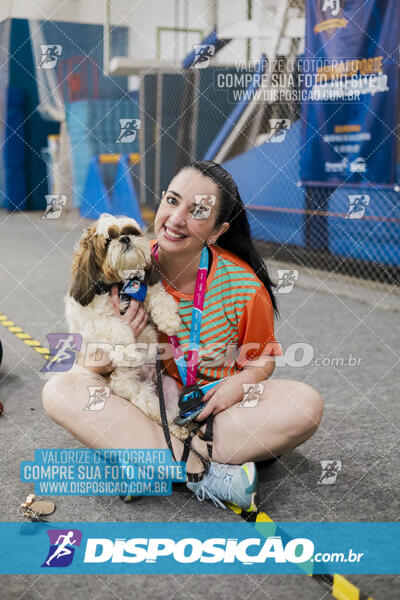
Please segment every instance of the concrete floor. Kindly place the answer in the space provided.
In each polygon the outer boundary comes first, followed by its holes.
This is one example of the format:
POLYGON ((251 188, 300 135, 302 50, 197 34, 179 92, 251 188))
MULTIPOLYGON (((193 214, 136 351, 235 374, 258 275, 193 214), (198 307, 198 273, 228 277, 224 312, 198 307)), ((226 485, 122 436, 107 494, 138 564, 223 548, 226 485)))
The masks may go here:
MULTIPOLYGON (((398 313, 373 306, 348 297, 323 293, 297 286, 292 293, 279 295, 281 316, 276 325, 276 335, 284 349, 296 342, 312 344, 315 357, 360 358, 359 366, 277 366, 273 377, 303 380, 319 390, 325 401, 324 419, 316 435, 299 449, 284 457, 274 465, 260 470, 262 507, 275 521, 398 521, 400 472, 398 457, 400 423, 398 362, 399 358, 398 313), (321 473, 320 460, 339 459, 343 466, 334 485, 317 485, 321 473)), ((46 346, 46 333, 66 331, 63 315, 63 300, 73 248, 86 222, 70 219, 63 221, 41 220, 37 213, 9 214, 2 210, 0 214, 0 311, 46 346)), ((60 575, 56 577, 16 575, 1 577, 2 598, 33 600, 60 598, 99 600, 114 598, 200 598, 209 597, 274 600, 298 598, 324 600, 331 596, 313 580, 305 576, 113 576, 84 576, 60 575)), ((45 360, 0 325, 4 356, 0 372, 0 396, 5 408, 0 424, 0 444, 2 457, 0 503, 3 521, 19 521, 18 506, 33 487, 19 481, 20 460, 32 460, 35 448, 80 447, 64 430, 49 421, 41 406, 40 394, 43 382, 38 374, 45 360)), ((111 497, 55 497, 57 511, 49 520, 60 521, 231 521, 235 518, 230 511, 217 510, 211 503, 199 503, 186 491, 162 498, 147 497, 126 505, 111 497)), ((399 577, 370 575, 347 577, 376 600, 384 600, 399 597, 399 577)))

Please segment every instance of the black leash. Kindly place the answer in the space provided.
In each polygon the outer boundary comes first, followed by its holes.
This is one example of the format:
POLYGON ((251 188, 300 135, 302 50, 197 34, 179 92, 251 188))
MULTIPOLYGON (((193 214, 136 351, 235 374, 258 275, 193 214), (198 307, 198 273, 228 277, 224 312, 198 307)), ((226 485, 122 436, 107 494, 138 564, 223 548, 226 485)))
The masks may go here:
MULTIPOLYGON (((202 472, 198 473, 187 473, 188 481, 195 482, 201 481, 207 474, 209 470, 212 457, 213 427, 213 414, 207 418, 205 434, 199 430, 200 424, 194 422, 197 427, 189 431, 188 436, 183 442, 184 446, 181 461, 186 463, 189 455, 190 449, 200 459, 204 468, 202 472), (203 458, 195 449, 190 446, 195 435, 199 435, 200 438, 207 443, 207 448, 209 456, 209 460, 203 458)), ((164 434, 168 447, 171 452, 174 461, 177 462, 172 445, 168 424, 162 383, 162 379, 160 359, 158 357, 156 361, 157 387, 158 399, 159 397, 160 415, 164 434)))

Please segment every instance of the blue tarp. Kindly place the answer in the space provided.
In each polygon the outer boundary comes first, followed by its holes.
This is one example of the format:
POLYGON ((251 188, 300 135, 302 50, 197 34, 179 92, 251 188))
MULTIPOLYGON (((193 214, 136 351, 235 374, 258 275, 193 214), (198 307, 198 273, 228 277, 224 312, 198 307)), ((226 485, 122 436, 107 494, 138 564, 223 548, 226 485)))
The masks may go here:
POLYGON ((223 166, 230 172, 238 186, 239 191, 245 204, 261 206, 257 209, 249 208, 249 219, 253 237, 268 241, 305 246, 304 221, 305 196, 304 189, 297 186, 300 176, 300 122, 295 122, 286 134, 286 139, 281 143, 275 143, 267 142, 226 162, 223 166), (269 207, 273 210, 264 210, 269 207))

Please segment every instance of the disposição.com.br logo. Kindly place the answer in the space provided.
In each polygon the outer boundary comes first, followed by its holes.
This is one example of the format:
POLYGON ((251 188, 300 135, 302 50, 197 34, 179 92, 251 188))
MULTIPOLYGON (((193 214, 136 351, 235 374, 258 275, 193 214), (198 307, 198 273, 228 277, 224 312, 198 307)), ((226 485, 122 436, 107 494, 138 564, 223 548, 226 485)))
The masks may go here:
POLYGON ((72 562, 74 557, 75 548, 80 546, 82 539, 82 532, 77 529, 47 529, 47 535, 49 536, 50 546, 47 556, 41 567, 50 568, 68 567, 72 562))

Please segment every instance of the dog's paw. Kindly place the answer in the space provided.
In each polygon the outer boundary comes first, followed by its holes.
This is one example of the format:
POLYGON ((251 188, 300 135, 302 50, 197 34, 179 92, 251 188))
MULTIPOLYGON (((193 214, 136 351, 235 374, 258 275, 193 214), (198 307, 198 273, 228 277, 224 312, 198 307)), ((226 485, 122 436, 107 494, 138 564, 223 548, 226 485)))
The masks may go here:
POLYGON ((177 334, 181 326, 181 322, 178 311, 178 305, 172 296, 167 293, 162 287, 160 283, 156 285, 150 298, 148 307, 153 322, 159 331, 171 336, 177 334))
POLYGON ((173 312, 169 312, 163 307, 161 307, 156 310, 152 312, 152 318, 158 329, 160 331, 164 333, 169 336, 175 335, 179 332, 181 325, 181 320, 176 310, 173 312))
POLYGON ((160 330, 169 336, 176 335, 179 331, 181 327, 181 319, 178 312, 178 306, 173 298, 170 295, 167 302, 163 303, 163 312, 158 326, 160 330))
POLYGON ((169 336, 174 336, 179 332, 181 325, 181 320, 178 314, 170 314, 167 319, 163 319, 163 328, 160 327, 160 330, 169 336))

